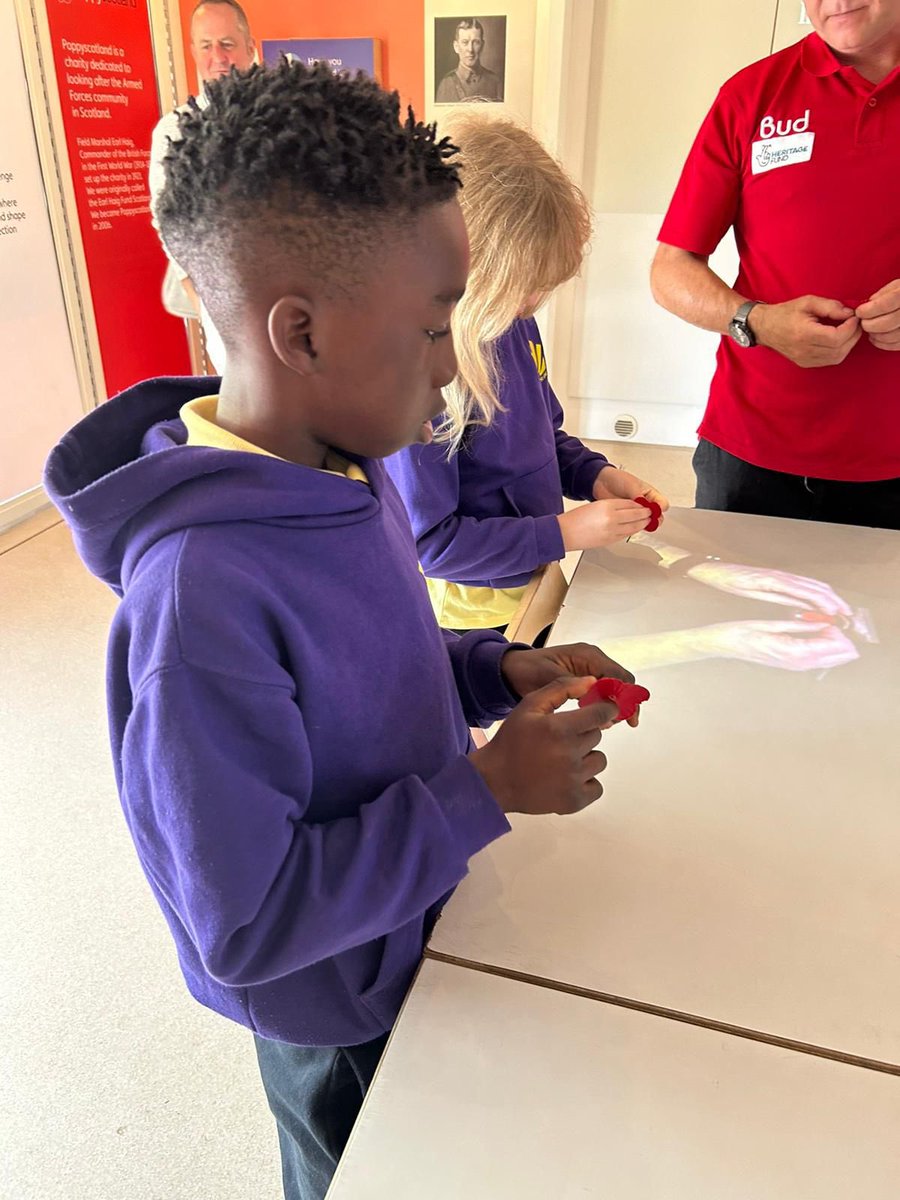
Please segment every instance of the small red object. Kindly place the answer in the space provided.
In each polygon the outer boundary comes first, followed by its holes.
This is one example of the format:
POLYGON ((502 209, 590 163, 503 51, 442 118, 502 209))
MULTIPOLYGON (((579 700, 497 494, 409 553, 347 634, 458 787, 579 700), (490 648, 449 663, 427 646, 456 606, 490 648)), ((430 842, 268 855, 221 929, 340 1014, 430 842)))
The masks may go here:
POLYGON ((620 711, 617 721, 626 720, 634 714, 641 703, 650 699, 650 692, 640 685, 627 683, 611 677, 604 677, 597 680, 587 693, 577 701, 580 708, 603 701, 613 701, 620 711))
POLYGON ((639 504, 650 510, 651 516, 649 521, 645 527, 644 532, 653 532, 658 529, 662 512, 661 506, 656 502, 649 499, 643 496, 638 496, 633 499, 639 504))
POLYGON ((809 623, 821 623, 839 624, 839 619, 837 614, 831 615, 818 611, 808 611, 803 611, 798 614, 799 619, 803 620, 809 623))

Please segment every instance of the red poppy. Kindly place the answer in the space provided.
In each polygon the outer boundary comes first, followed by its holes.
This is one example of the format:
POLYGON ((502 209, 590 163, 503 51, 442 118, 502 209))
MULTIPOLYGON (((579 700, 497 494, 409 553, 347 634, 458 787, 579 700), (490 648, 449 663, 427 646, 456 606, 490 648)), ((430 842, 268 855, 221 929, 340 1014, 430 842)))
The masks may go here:
POLYGON ((578 702, 580 708, 602 701, 613 701, 619 709, 618 721, 629 719, 636 711, 640 704, 650 699, 650 692, 640 685, 627 683, 611 677, 605 677, 597 680, 587 693, 578 702))
POLYGON ((650 520, 645 527, 645 532, 653 532, 658 529, 662 512, 661 507, 658 503, 643 496, 634 497, 635 502, 649 509, 651 514, 650 520))

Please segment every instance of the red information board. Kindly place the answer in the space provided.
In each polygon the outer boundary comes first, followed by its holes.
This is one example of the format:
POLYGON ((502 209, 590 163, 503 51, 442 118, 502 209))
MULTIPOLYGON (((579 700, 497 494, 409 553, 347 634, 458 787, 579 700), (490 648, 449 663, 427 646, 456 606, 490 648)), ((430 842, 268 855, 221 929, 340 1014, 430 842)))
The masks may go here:
POLYGON ((190 373, 190 359, 182 322, 166 313, 159 299, 166 261, 150 219, 147 177, 151 133, 159 116, 149 14, 146 0, 45 0, 66 139, 108 394, 149 376, 190 373))

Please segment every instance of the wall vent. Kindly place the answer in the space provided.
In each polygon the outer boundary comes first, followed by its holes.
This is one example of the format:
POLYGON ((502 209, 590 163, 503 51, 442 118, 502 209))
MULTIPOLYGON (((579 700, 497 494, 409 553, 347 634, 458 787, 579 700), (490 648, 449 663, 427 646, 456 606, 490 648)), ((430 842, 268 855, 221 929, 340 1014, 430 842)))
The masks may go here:
POLYGON ((617 436, 621 438, 632 438, 636 435, 638 428, 637 422, 635 418, 629 415, 621 415, 614 421, 614 430, 617 436))

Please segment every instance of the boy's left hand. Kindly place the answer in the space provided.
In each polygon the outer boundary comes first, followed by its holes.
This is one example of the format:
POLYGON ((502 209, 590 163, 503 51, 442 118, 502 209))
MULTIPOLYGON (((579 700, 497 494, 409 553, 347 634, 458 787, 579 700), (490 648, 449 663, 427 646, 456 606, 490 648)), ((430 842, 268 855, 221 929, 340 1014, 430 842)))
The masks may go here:
POLYGON ((657 503, 664 513, 670 506, 665 495, 646 482, 631 473, 611 465, 601 469, 593 486, 593 496, 595 500, 612 499, 624 499, 633 500, 640 495, 657 503))
POLYGON ((521 698, 565 676, 581 677, 592 676, 596 678, 611 677, 630 683, 634 683, 634 676, 595 646, 585 643, 535 649, 511 649, 502 656, 500 664, 501 673, 509 688, 521 698))

